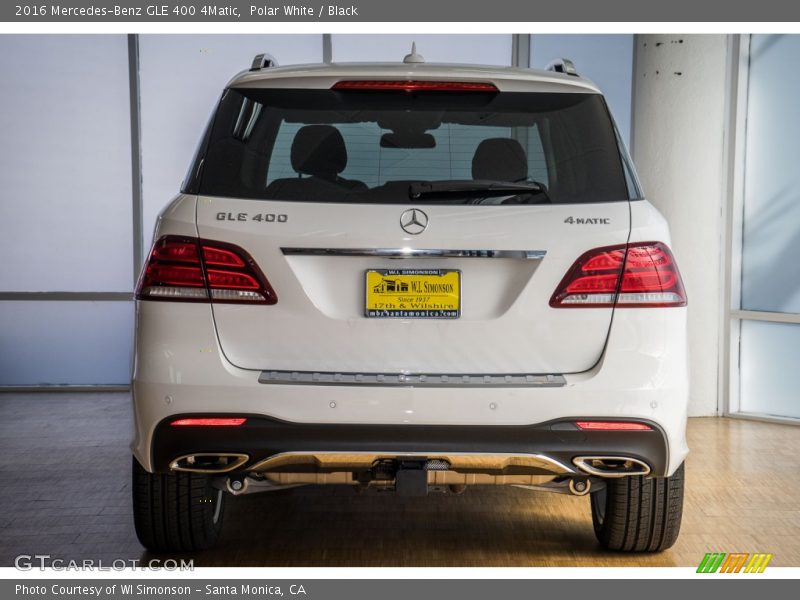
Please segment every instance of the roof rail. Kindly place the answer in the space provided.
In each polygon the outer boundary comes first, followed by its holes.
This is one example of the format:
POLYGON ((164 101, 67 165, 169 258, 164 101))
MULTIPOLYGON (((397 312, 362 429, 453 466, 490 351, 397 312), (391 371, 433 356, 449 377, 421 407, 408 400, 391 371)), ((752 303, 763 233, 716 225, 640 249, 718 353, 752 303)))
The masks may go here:
POLYGON ((250 67, 250 71, 257 71, 263 68, 269 68, 278 66, 278 64, 274 57, 271 54, 263 53, 255 56, 250 67))
POLYGON ((579 75, 574 64, 570 59, 564 58, 557 58, 548 63, 545 68, 546 70, 578 77, 579 75))

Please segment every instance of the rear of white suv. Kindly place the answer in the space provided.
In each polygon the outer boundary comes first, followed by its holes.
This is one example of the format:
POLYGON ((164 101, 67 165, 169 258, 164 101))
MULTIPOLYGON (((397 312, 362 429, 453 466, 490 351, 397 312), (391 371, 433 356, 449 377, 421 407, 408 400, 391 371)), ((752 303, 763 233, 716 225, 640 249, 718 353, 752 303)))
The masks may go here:
POLYGON ((432 490, 460 492, 469 485, 516 485, 577 495, 590 494, 595 530, 602 546, 629 552, 667 549, 677 538, 681 518, 687 389, 685 312, 686 298, 663 217, 645 200, 601 94, 591 83, 572 74, 448 65, 378 64, 254 68, 229 82, 180 193, 159 217, 153 248, 138 285, 135 373, 134 506, 138 539, 152 551, 185 551, 210 547, 221 533, 223 496, 316 483, 392 489, 400 494, 423 495, 432 490))

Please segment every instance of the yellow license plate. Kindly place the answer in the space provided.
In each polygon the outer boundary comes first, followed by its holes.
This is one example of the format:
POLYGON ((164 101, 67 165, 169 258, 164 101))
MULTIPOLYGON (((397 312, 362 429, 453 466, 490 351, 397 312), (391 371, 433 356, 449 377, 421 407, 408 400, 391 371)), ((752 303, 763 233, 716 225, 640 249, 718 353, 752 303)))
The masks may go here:
POLYGON ((461 299, 461 272, 457 270, 425 269, 377 269, 366 271, 366 302, 365 315, 369 318, 396 318, 413 319, 417 318, 452 319, 460 317, 461 299))

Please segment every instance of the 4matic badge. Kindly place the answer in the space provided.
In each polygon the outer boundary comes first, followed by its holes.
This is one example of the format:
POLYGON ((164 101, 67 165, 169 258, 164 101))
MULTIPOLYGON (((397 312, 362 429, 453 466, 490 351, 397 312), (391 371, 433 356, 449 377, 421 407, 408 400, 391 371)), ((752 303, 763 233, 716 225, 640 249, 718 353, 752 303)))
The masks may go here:
POLYGON ((577 218, 570 216, 563 221, 567 224, 586 225, 611 225, 611 218, 603 218, 595 217, 589 218, 579 217, 577 218))

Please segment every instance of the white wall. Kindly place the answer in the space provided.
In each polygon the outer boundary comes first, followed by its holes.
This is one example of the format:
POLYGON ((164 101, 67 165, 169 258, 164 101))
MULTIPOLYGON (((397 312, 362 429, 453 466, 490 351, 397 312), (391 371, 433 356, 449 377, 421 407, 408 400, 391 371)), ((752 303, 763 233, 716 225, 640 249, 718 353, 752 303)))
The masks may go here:
POLYGON ((3 301, 0 305, 0 385, 32 385, 55 384, 83 385, 126 384, 130 379, 134 313, 132 301, 3 301))
POLYGON ((0 238, 0 288, 4 291, 131 291, 133 278, 131 217, 132 211, 130 121, 126 36, 71 36, 1 35, 0 40, 0 107, 0 165, 3 226, 0 238))
MULTIPOLYGON (((131 292, 133 287, 130 111, 127 36, 1 35, 0 40, 0 203, 2 214, 0 228, 0 292, 131 292)), ((133 302, 39 301, 0 301, 0 386, 51 383, 125 383, 129 378, 133 324, 133 302)))
POLYGON ((647 197, 664 215, 670 223, 674 250, 688 292, 691 394, 689 411, 692 416, 717 414, 721 267, 721 238, 723 195, 723 142, 726 89, 726 35, 640 35, 636 37, 634 84, 633 155, 647 197))

